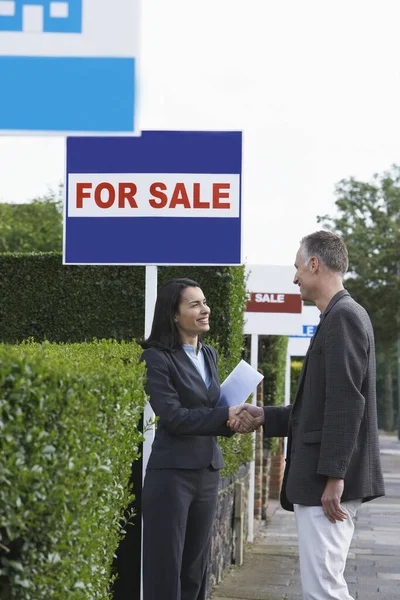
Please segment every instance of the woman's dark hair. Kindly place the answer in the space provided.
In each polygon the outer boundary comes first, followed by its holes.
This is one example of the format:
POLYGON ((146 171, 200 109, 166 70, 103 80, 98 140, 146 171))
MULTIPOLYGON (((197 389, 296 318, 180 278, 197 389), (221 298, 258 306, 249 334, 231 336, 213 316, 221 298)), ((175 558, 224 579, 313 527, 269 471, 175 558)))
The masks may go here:
POLYGON ((173 350, 178 349, 183 345, 174 319, 179 310, 183 290, 189 287, 201 287, 198 283, 190 279, 182 278, 169 280, 160 289, 157 296, 151 332, 147 339, 139 343, 144 348, 155 347, 173 350))

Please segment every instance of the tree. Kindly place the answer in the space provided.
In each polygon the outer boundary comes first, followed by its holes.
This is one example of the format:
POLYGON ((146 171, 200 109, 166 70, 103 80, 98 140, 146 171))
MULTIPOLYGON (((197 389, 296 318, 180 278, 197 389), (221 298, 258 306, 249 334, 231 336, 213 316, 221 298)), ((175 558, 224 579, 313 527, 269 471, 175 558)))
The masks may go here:
POLYGON ((400 280, 399 276, 400 254, 400 167, 394 164, 389 171, 375 175, 370 183, 362 182, 352 178, 340 181, 335 190, 338 214, 333 217, 327 215, 318 217, 318 221, 325 227, 339 234, 348 246, 350 263, 346 287, 356 300, 365 307, 370 315, 374 327, 377 349, 383 354, 384 382, 384 393, 383 402, 379 398, 383 425, 388 430, 394 430, 393 393, 394 346, 400 334, 400 280))
POLYGON ((33 252, 62 251, 62 202, 60 198, 60 193, 50 192, 46 196, 34 199, 32 202, 24 204, 14 204, 0 203, 0 253, 9 252, 33 252))

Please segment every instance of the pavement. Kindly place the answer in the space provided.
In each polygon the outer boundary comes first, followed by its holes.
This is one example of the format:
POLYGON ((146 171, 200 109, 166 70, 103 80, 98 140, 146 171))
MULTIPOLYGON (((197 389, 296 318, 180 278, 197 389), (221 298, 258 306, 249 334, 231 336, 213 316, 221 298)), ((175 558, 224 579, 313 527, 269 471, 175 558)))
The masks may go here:
MULTIPOLYGON (((400 600, 400 442, 396 436, 380 435, 382 461, 386 488, 386 496, 363 504, 358 512, 355 532, 346 567, 345 576, 349 586, 349 590, 355 600, 400 600)), ((255 542, 247 547, 244 562, 240 568, 234 566, 222 582, 215 587, 210 600, 302 600, 298 558, 298 549, 295 523, 293 514, 282 509, 278 502, 270 501, 267 520, 260 525, 255 542)))

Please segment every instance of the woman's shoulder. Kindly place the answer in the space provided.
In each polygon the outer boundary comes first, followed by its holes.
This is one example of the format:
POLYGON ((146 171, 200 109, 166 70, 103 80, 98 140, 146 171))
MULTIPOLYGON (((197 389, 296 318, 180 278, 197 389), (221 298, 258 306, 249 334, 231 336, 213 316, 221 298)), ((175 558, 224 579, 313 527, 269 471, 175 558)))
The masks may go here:
POLYGON ((144 348, 140 360, 143 361, 143 360, 147 362, 149 361, 153 361, 164 360, 164 357, 165 353, 163 349, 156 346, 149 346, 144 348))
POLYGON ((168 362, 168 358, 174 353, 173 351, 156 345, 146 346, 143 351, 141 356, 141 360, 153 362, 158 362, 162 361, 164 362, 168 362))

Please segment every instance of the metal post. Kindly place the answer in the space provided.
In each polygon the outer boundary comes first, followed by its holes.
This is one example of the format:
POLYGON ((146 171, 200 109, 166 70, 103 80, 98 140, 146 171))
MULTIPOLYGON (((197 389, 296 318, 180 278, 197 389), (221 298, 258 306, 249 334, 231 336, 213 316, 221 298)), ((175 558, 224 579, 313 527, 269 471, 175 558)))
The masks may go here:
MULTIPOLYGON (((254 452, 253 454, 253 458, 250 464, 248 501, 248 542, 252 543, 254 539, 254 505, 255 483, 255 467, 254 452)), ((251 366, 256 369, 258 369, 258 334, 251 334, 251 366)), ((252 396, 252 404, 257 405, 257 389, 252 396)), ((256 435, 254 431, 252 435, 253 448, 255 448, 256 435)))
MULTIPOLYGON (((157 266, 146 266, 145 300, 145 329, 144 334, 146 339, 150 334, 152 324, 157 293, 157 266)), ((143 421, 144 428, 147 429, 145 433, 145 438, 143 445, 142 473, 144 478, 148 461, 150 455, 152 444, 154 439, 155 429, 154 425, 148 426, 147 424, 154 420, 154 414, 149 403, 147 403, 144 410, 143 421)))
MULTIPOLYGON (((157 294, 157 266, 146 266, 145 289, 145 323, 144 334, 146 339, 150 335, 154 312, 157 294)), ((155 425, 147 425, 154 420, 154 412, 148 402, 145 407, 143 416, 144 440, 142 447, 142 483, 143 483, 150 454, 155 432, 155 425)), ((143 536, 142 534, 141 555, 141 575, 140 598, 143 600, 143 536)), ((142 533, 143 531, 143 522, 142 524, 142 533)))
MULTIPOLYGON (((285 384, 285 395, 284 402, 285 406, 290 405, 291 385, 291 361, 290 344, 290 340, 288 340, 287 348, 286 361, 285 384)), ((287 443, 287 436, 284 439, 284 454, 286 457, 287 443)))

